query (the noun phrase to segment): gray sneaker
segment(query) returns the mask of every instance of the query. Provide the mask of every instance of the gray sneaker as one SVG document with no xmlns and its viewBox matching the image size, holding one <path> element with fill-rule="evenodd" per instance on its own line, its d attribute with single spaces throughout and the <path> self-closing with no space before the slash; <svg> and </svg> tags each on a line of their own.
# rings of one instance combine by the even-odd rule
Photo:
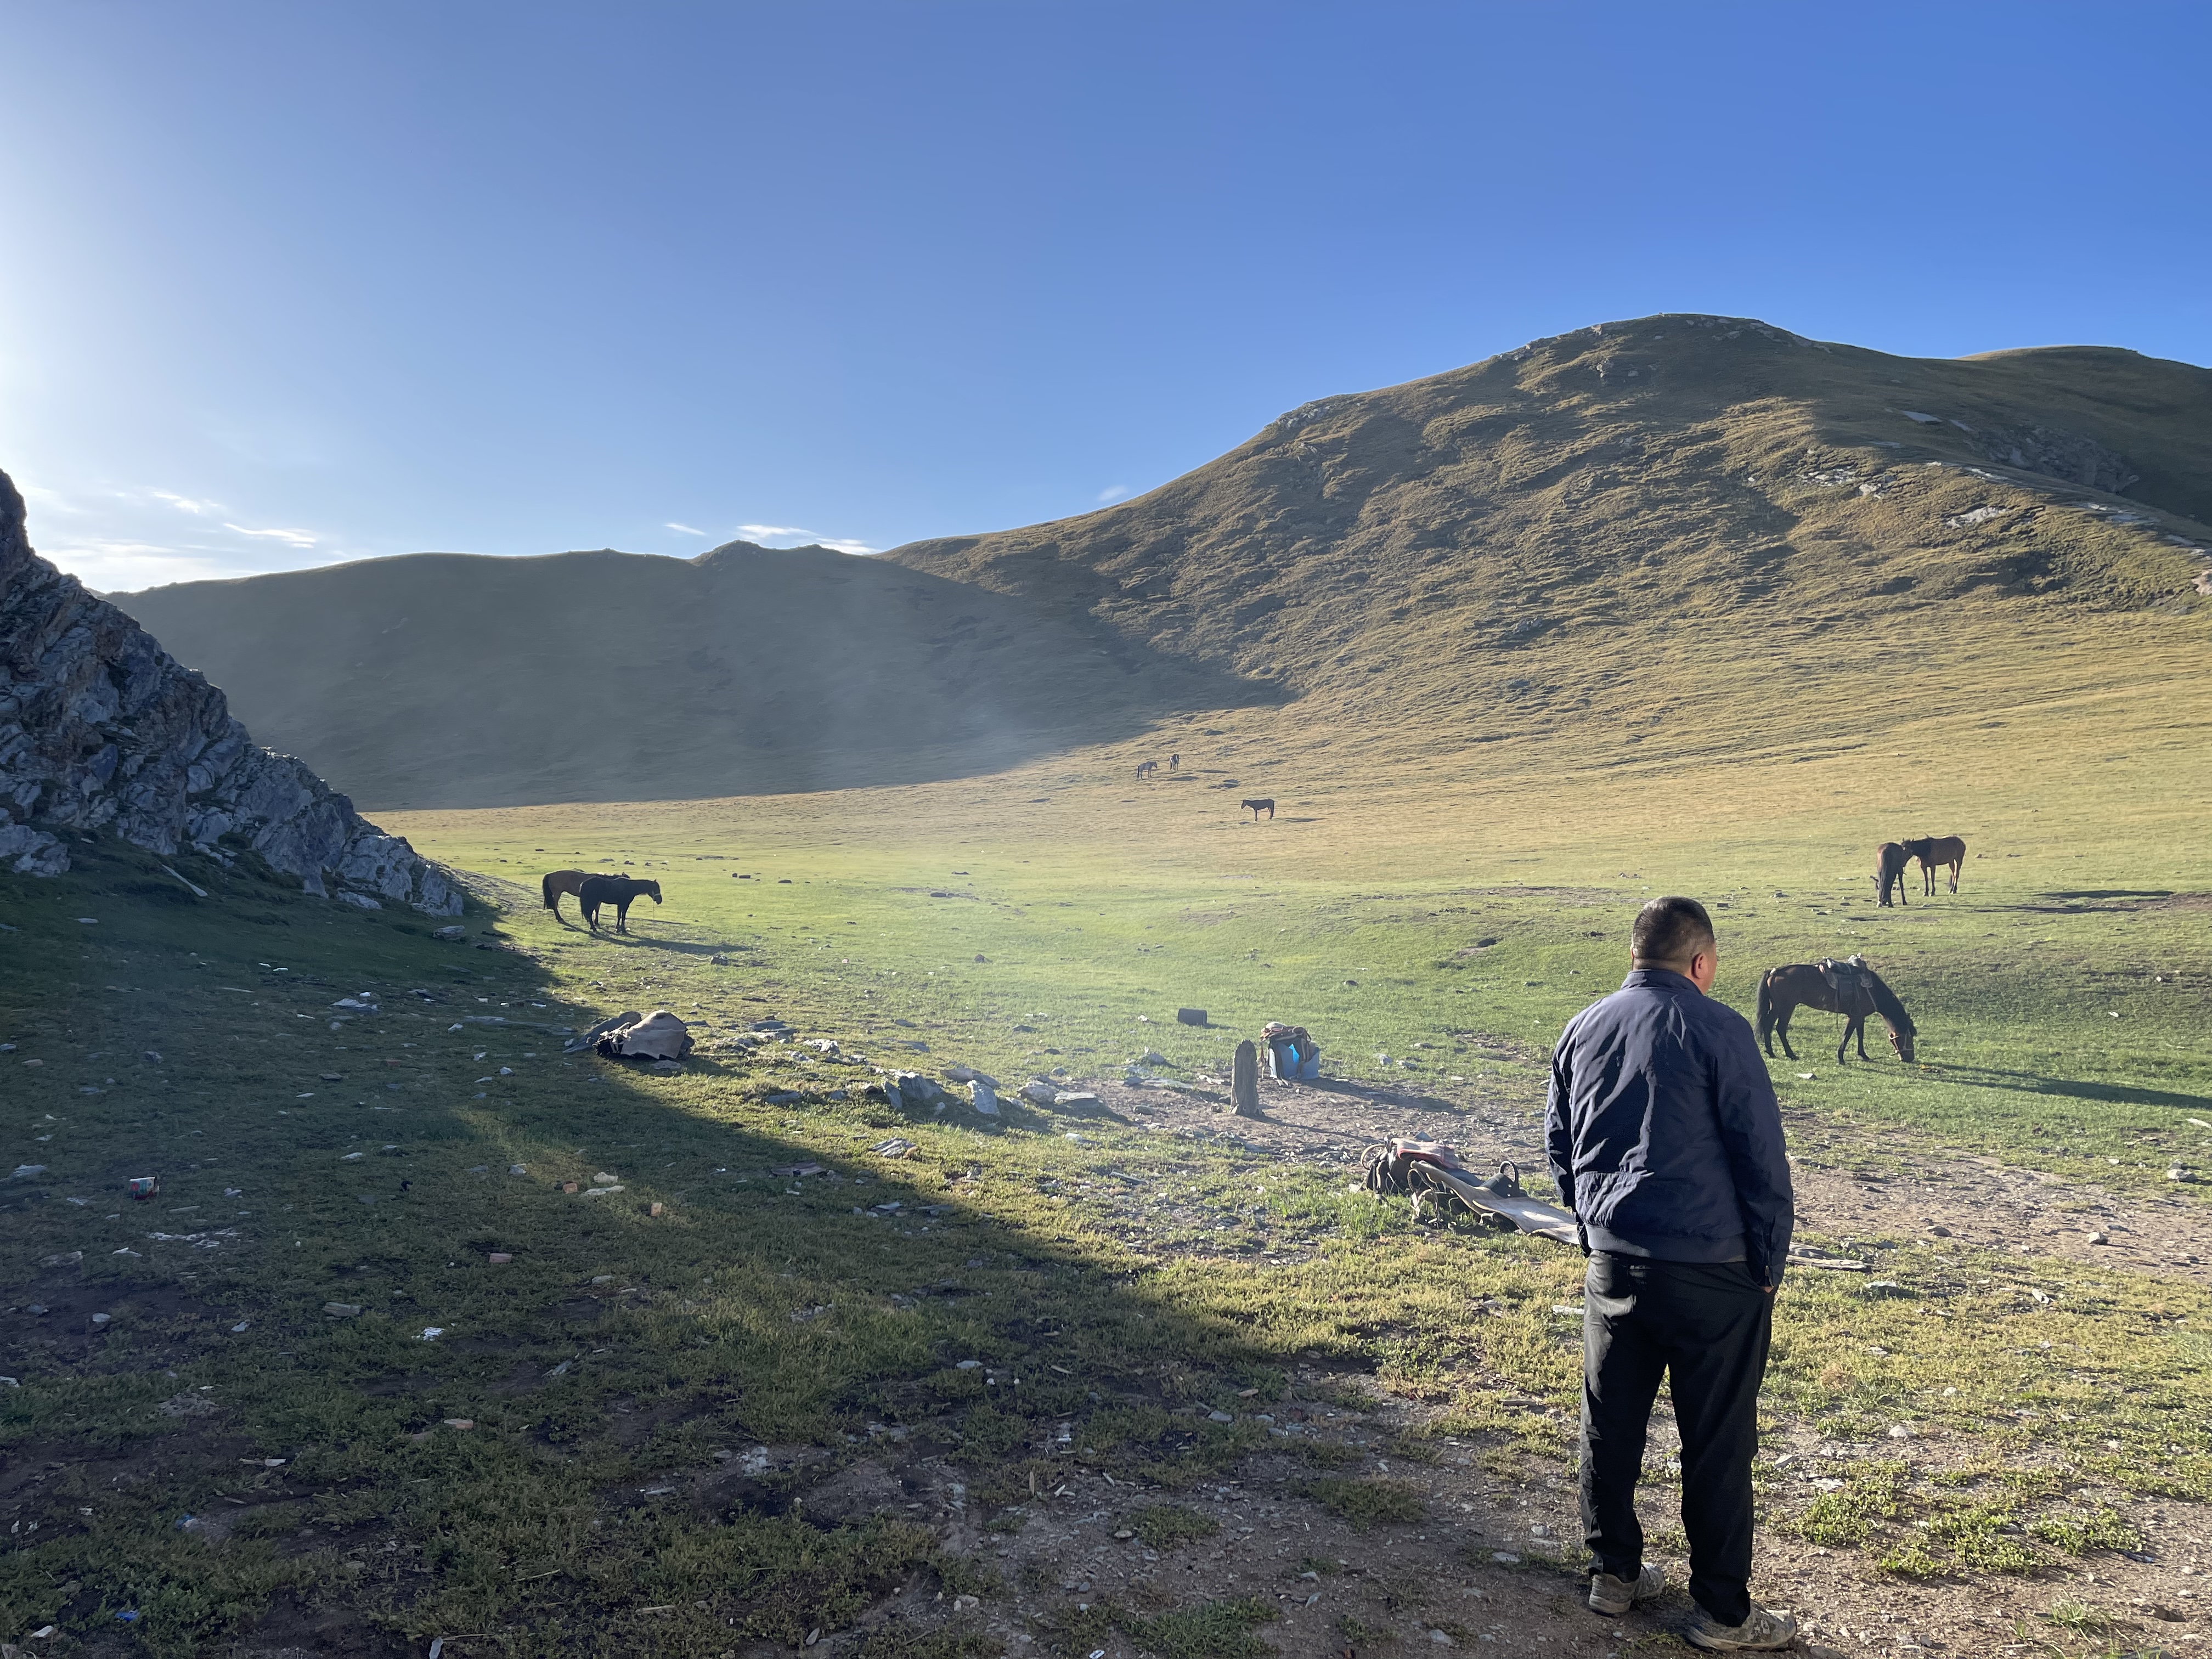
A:
<svg viewBox="0 0 2212 1659">
<path fill-rule="evenodd" d="M 1724 1626 L 1700 1606 L 1685 1633 L 1692 1646 L 1716 1651 L 1770 1651 L 1789 1648 L 1796 1639 L 1797 1629 L 1794 1618 L 1771 1611 L 1753 1603 L 1747 1619 L 1740 1626 Z"/>
<path fill-rule="evenodd" d="M 1632 1580 L 1596 1571 L 1591 1575 L 1588 1604 L 1592 1610 L 1605 1614 L 1618 1614 L 1629 1611 L 1634 1604 L 1658 1596 L 1664 1585 L 1663 1573 L 1659 1566 L 1646 1563 L 1642 1566 L 1637 1577 Z"/>
</svg>

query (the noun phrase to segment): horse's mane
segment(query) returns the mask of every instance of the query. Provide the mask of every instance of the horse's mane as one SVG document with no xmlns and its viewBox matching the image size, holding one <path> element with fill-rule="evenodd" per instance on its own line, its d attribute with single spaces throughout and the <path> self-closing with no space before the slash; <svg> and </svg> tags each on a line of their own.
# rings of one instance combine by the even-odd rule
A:
<svg viewBox="0 0 2212 1659">
<path fill-rule="evenodd" d="M 1872 969 L 1863 969 L 1878 1012 L 1891 1026 L 1909 1037 L 1917 1033 L 1913 1021 L 1897 996 Z"/>
</svg>

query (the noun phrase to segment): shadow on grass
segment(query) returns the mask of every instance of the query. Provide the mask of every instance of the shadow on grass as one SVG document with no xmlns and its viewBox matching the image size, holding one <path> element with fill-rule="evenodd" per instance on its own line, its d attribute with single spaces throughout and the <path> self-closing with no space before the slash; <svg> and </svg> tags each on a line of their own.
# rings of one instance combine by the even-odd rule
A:
<svg viewBox="0 0 2212 1659">
<path fill-rule="evenodd" d="M 1941 1075 L 1945 1080 L 1964 1085 L 2029 1094 L 2066 1097 L 2212 1113 L 2212 1097 L 2129 1085 L 2046 1077 L 2039 1073 L 1923 1061 L 1921 1070 Z"/>
<path fill-rule="evenodd" d="M 113 848 L 52 884 L 0 878 L 13 948 L 0 963 L 0 1022 L 35 1068 L 21 1102 L 58 1126 L 42 1173 L 0 1188 L 12 1242 L 0 1294 L 40 1313 L 0 1322 L 0 1446 L 21 1479 L 0 1480 L 0 1516 L 25 1528 L 0 1566 L 0 1626 L 112 1631 L 124 1612 L 149 1651 L 181 1653 L 259 1633 L 272 1605 L 343 1614 L 374 1653 L 397 1636 L 505 1629 L 529 1649 L 692 1654 L 845 1628 L 896 1586 L 989 1571 L 946 1551 L 990 1510 L 1048 1491 L 1073 1456 L 1167 1487 L 1228 1468 L 1265 1440 L 1248 1419 L 1217 1424 L 1202 1402 L 1277 1396 L 1287 1358 L 1229 1317 L 1175 1307 L 1110 1243 L 1070 1231 L 1042 1196 L 1013 1220 L 966 1201 L 973 1131 L 822 1096 L 769 1105 L 773 1082 L 732 1062 L 668 1079 L 559 1053 L 543 1027 L 488 1029 L 463 1018 L 543 1002 L 548 1023 L 592 1024 L 520 952 L 457 952 L 428 937 L 444 919 L 356 915 L 212 867 L 191 869 L 209 901 L 131 899 L 145 858 Z M 1054 1121 L 1026 1114 L 994 1132 L 1049 1170 Z M 381 987 L 390 1008 L 332 1024 L 335 1000 Z M 137 1207 L 117 1196 L 125 1176 L 162 1173 L 160 1202 Z M 867 1150 L 890 1129 L 921 1144 L 921 1158 L 887 1160 Z M 797 1179 L 769 1173 L 805 1161 L 826 1173 Z"/>
</svg>

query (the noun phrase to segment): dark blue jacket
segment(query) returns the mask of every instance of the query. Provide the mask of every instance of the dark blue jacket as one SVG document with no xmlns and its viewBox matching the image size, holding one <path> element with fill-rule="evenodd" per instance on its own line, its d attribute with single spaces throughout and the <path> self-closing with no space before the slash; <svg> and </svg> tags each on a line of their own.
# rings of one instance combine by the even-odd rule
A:
<svg viewBox="0 0 2212 1659">
<path fill-rule="evenodd" d="M 1741 1014 L 1701 994 L 1686 977 L 1666 969 L 1635 969 L 1620 989 L 1571 1019 L 1555 1050 L 1547 1109 L 1547 1149 L 1562 1203 L 1577 1215 L 1591 1249 L 1686 1263 L 1745 1261 L 1763 1285 L 1778 1283 L 1794 1227 L 1793 1194 L 1777 1098 L 1750 1027 Z"/>
</svg>

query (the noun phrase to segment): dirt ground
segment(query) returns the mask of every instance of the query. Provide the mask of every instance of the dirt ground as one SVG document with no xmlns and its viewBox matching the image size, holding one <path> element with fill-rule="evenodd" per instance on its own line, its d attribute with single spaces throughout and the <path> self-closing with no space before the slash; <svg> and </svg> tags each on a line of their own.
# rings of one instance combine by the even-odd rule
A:
<svg viewBox="0 0 2212 1659">
<path fill-rule="evenodd" d="M 1801 1113 L 1790 1124 L 1800 1227 L 1835 1237 L 1948 1238 L 2031 1257 L 2057 1257 L 2212 1284 L 2212 1212 L 2174 1200 L 2134 1198 L 1953 1152 L 1896 1176 L 1862 1175 L 1829 1166 L 1849 1155 L 1833 1127 L 1820 1124 L 1815 1143 L 1798 1145 L 1815 1120 Z M 1474 1165 L 1513 1159 L 1528 1177 L 1545 1171 L 1540 1120 L 1533 1112 L 1492 1101 L 1465 1106 L 1426 1093 L 1394 1092 L 1336 1082 L 1303 1086 L 1263 1082 L 1263 1121 L 1226 1116 L 1226 1090 L 1201 1085 L 1190 1092 L 1109 1084 L 1090 1085 L 1118 1115 L 1167 1130 L 1228 1133 L 1267 1152 L 1338 1159 L 1355 1168 L 1364 1148 L 1395 1136 L 1445 1141 Z"/>
<path fill-rule="evenodd" d="M 1263 1639 L 1300 1659 L 1472 1645 L 1484 1651 L 1601 1655 L 1684 1650 L 1686 1562 L 1659 1554 L 1670 1589 L 1655 1607 L 1607 1619 L 1582 1606 L 1583 1579 L 1560 1561 L 1579 1536 L 1572 1485 L 1555 1474 L 1503 1478 L 1448 1440 L 1437 1464 L 1392 1463 L 1387 1448 L 1397 1432 L 1420 1427 L 1429 1408 L 1382 1394 L 1365 1377 L 1301 1372 L 1297 1393 L 1364 1389 L 1365 1408 L 1278 1407 L 1357 1455 L 1341 1472 L 1405 1481 L 1424 1497 L 1426 1521 L 1359 1529 L 1296 1493 L 1310 1469 L 1290 1455 L 1253 1457 L 1236 1480 L 1176 1498 L 1218 1522 L 1215 1536 L 1158 1552 L 1129 1534 L 1136 1513 L 1164 1497 L 1079 1469 L 1022 1509 L 1019 1532 L 996 1535 L 949 1498 L 952 1474 L 924 1463 L 906 1479 L 934 1495 L 951 1542 L 1000 1565 L 1011 1595 L 950 1613 L 976 1623 L 1017 1654 L 1034 1647 L 1033 1626 L 1063 1628 L 1103 1601 L 1137 1608 L 1195 1599 L 1259 1596 L 1281 1611 Z M 2200 1652 L 2212 1626 L 2212 1510 L 2167 1503 L 2148 1515 L 2163 1543 L 2155 1562 L 2103 1556 L 2033 1577 L 1954 1585 L 1873 1579 L 1855 1559 L 1762 1529 L 1754 1594 L 1799 1618 L 1804 1652 L 1997 1654 L 2075 1652 L 2039 1615 L 2063 1601 L 2091 1602 L 2113 1621 L 2089 1650 L 2117 1654 Z M 2075 1187 L 1983 1160 L 1954 1158 L 1907 1182 L 1800 1165 L 1801 1224 L 1839 1239 L 1929 1236 L 1938 1227 L 1960 1242 L 2203 1278 L 2212 1240 L 2196 1212 Z M 1364 1146 L 1395 1135 L 1451 1141 L 1474 1162 L 1507 1158 L 1540 1170 L 1540 1133 L 1532 1116 L 1493 1103 L 1475 1107 L 1343 1085 L 1300 1088 L 1268 1083 L 1261 1121 L 1225 1115 L 1224 1093 L 1097 1085 L 1106 1110 L 1167 1133 L 1231 1134 L 1265 1152 L 1357 1164 Z M 1821 1445 L 1809 1437 L 1762 1448 L 1813 1481 L 1838 1456 L 1939 1462 L 1937 1448 Z M 860 1628 L 823 1644 L 855 1644 L 884 1622 L 945 1613 L 921 1600 L 882 1607 Z M 1649 1490 L 1644 1507 L 1655 1540 L 1677 1527 L 1671 1488 Z M 1105 1659 L 1133 1659 L 1135 1649 L 1116 1632 L 1097 1638 Z M 1661 1448 L 1674 1443 L 1662 1403 L 1653 1436 Z"/>
</svg>

